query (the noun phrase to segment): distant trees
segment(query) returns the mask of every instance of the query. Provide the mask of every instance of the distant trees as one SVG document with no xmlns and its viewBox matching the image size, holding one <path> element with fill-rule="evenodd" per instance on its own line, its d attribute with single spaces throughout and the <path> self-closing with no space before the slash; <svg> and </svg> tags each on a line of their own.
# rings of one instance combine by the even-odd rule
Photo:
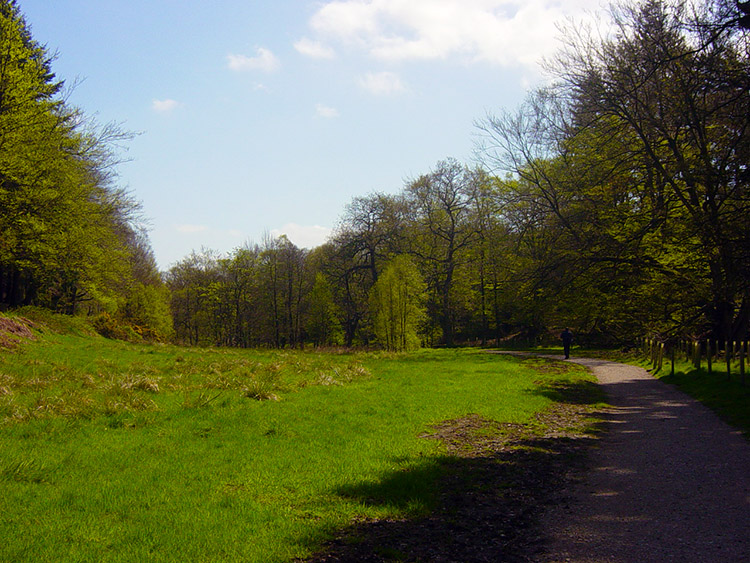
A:
<svg viewBox="0 0 750 563">
<path fill-rule="evenodd" d="M 333 287 L 322 272 L 318 271 L 315 278 L 315 282 L 310 293 L 306 328 L 308 337 L 316 347 L 325 346 L 343 345 L 343 333 L 341 329 L 340 310 L 333 298 Z"/>
<path fill-rule="evenodd" d="M 309 252 L 298 248 L 283 236 L 276 239 L 270 237 L 261 245 L 249 245 L 237 249 L 228 257 L 222 257 L 210 251 L 195 252 L 173 266 L 166 275 L 167 286 L 170 290 L 176 337 L 181 342 L 195 345 L 295 347 L 301 346 L 307 334 L 309 301 L 308 296 L 316 289 L 314 294 L 322 300 L 330 299 L 322 280 L 316 285 L 316 275 L 310 268 Z M 334 343 L 336 332 L 332 310 L 327 310 L 327 319 L 319 320 L 313 331 L 320 344 Z M 332 309 L 332 303 L 316 303 L 315 307 Z"/>
<path fill-rule="evenodd" d="M 451 160 L 438 163 L 434 171 L 408 183 L 402 193 L 390 195 L 379 193 L 354 198 L 343 214 L 340 225 L 328 243 L 311 251 L 299 249 L 284 236 L 236 250 L 224 259 L 207 252 L 192 255 L 172 267 L 166 278 L 171 291 L 175 328 L 179 341 L 196 344 L 284 347 L 346 345 L 378 345 L 390 350 L 408 350 L 423 344 L 453 344 L 456 339 L 479 338 L 486 340 L 500 331 L 501 316 L 497 307 L 489 317 L 488 294 L 497 301 L 502 276 L 500 262 L 492 256 L 492 249 L 501 246 L 505 231 L 498 225 L 495 192 L 498 185 L 484 173 Z M 241 260 L 243 268 L 234 267 Z"/>
<path fill-rule="evenodd" d="M 66 103 L 46 50 L 33 40 L 15 1 L 0 0 L 0 308 L 37 304 L 63 313 L 102 313 L 102 326 L 119 322 L 142 334 L 196 345 L 289 347 L 377 345 L 389 350 L 494 340 L 521 334 L 533 339 L 571 325 L 577 334 L 610 342 L 627 340 L 646 331 L 663 335 L 710 333 L 721 340 L 747 336 L 750 313 L 750 51 L 746 3 L 714 0 L 692 5 L 653 0 L 611 7 L 612 32 L 603 38 L 579 28 L 567 31 L 565 47 L 550 64 L 555 82 L 531 94 L 520 108 L 481 120 L 483 169 L 448 159 L 404 185 L 400 193 L 359 195 L 346 207 L 331 240 L 314 250 L 300 249 L 284 236 L 238 248 L 225 257 L 208 250 L 196 251 L 160 275 L 139 218 L 139 205 L 116 184 L 117 145 L 130 136 L 115 125 L 99 126 Z"/>
<path fill-rule="evenodd" d="M 430 312 L 441 333 L 441 340 L 448 345 L 453 344 L 458 318 L 464 311 L 467 294 L 470 290 L 471 280 L 461 277 L 465 267 L 471 260 L 470 248 L 479 240 L 480 221 L 478 201 L 485 176 L 480 170 L 472 170 L 453 160 L 439 162 L 434 171 L 415 180 L 406 187 L 406 198 L 410 213 L 410 252 L 422 263 L 430 293 Z"/>
</svg>

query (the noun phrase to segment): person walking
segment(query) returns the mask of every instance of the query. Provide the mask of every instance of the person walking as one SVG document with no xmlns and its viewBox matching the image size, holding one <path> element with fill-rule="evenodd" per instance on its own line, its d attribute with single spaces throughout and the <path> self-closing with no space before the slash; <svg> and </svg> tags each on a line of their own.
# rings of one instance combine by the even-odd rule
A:
<svg viewBox="0 0 750 563">
<path fill-rule="evenodd" d="M 570 348 L 573 338 L 573 334 L 567 326 L 561 334 L 561 337 L 563 344 L 565 359 L 569 359 L 570 355 Z"/>
</svg>

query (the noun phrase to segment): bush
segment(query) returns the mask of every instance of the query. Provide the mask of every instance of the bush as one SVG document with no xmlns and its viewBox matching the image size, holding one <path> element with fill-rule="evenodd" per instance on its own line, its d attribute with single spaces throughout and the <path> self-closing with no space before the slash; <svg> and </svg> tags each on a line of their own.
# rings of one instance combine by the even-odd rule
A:
<svg viewBox="0 0 750 563">
<path fill-rule="evenodd" d="M 138 342 L 143 339 L 132 326 L 121 323 L 116 319 L 110 316 L 108 313 L 104 312 L 92 318 L 91 324 L 98 334 L 106 338 L 131 342 Z"/>
</svg>

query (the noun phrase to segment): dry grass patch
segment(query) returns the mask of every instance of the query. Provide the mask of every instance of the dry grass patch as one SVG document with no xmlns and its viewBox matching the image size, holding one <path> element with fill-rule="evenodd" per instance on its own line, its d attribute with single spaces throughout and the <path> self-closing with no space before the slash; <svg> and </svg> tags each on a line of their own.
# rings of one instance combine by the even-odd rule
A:
<svg viewBox="0 0 750 563">
<path fill-rule="evenodd" d="M 33 322 L 23 317 L 18 317 L 10 318 L 0 315 L 0 348 L 4 348 L 8 349 L 13 348 L 21 342 L 25 340 L 36 340 L 32 330 L 35 326 Z"/>
</svg>

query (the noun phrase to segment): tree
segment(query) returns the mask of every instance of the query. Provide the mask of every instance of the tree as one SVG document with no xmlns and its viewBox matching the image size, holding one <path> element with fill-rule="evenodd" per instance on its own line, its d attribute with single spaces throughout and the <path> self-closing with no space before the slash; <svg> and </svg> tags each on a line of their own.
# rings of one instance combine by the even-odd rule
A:
<svg viewBox="0 0 750 563">
<path fill-rule="evenodd" d="M 373 285 L 377 280 L 380 270 L 379 265 L 403 248 L 404 236 L 404 220 L 406 210 L 403 198 L 380 193 L 374 193 L 363 197 L 355 197 L 347 207 L 334 239 L 354 261 L 353 268 L 366 270 Z"/>
<path fill-rule="evenodd" d="M 314 282 L 306 263 L 307 252 L 297 247 L 284 235 L 276 239 L 269 237 L 264 241 L 259 262 L 259 284 L 262 298 L 260 305 L 264 312 L 264 331 L 271 345 L 277 348 L 303 346 L 304 308 L 306 298 Z"/>
<path fill-rule="evenodd" d="M 506 115 L 483 122 L 491 163 L 510 171 L 519 179 L 512 197 L 528 219 L 522 232 L 528 242 L 543 230 L 544 239 L 558 241 L 536 265 L 554 286 L 586 290 L 586 301 L 610 321 L 620 323 L 627 308 L 645 315 L 640 327 L 658 327 L 659 332 L 699 331 L 705 322 L 722 339 L 747 328 L 748 302 L 747 232 L 750 210 L 747 197 L 750 108 L 748 61 L 744 35 L 714 19 L 722 10 L 705 9 L 689 18 L 685 6 L 668 5 L 659 0 L 648 0 L 635 6 L 620 6 L 611 10 L 617 33 L 606 39 L 569 30 L 567 48 L 560 53 L 553 68 L 559 80 L 553 89 L 536 94 L 515 116 Z M 680 312 L 667 305 L 664 294 L 680 300 Z M 634 326 L 632 319 L 620 325 L 621 334 Z M 585 306 L 575 313 L 584 317 Z"/>
<path fill-rule="evenodd" d="M 366 196 L 354 198 L 346 208 L 330 244 L 325 246 L 326 259 L 320 266 L 334 286 L 334 297 L 342 313 L 342 325 L 346 345 L 350 346 L 356 341 L 367 343 L 370 333 L 368 296 L 382 269 L 382 265 L 401 249 L 404 242 L 405 205 L 402 197 L 378 193 L 374 193 Z"/>
<path fill-rule="evenodd" d="M 342 332 L 338 317 L 339 312 L 333 298 L 333 289 L 323 273 L 317 272 L 314 285 L 309 296 L 309 301 L 307 327 L 307 334 L 316 347 L 342 344 Z"/>
<path fill-rule="evenodd" d="M 419 334 L 425 317 L 424 301 L 425 297 L 425 286 L 417 268 L 408 256 L 402 255 L 393 259 L 373 287 L 371 294 L 371 302 L 374 330 L 379 342 L 389 351 L 401 351 L 419 348 L 421 341 Z"/>
<path fill-rule="evenodd" d="M 604 41 L 596 45 L 575 43 L 561 59 L 566 71 L 560 73 L 572 96 L 575 111 L 582 128 L 597 127 L 606 120 L 610 132 L 627 136 L 635 141 L 647 169 L 664 188 L 665 205 L 678 209 L 676 220 L 684 224 L 685 234 L 698 245 L 695 249 L 705 261 L 710 287 L 704 311 L 717 336 L 727 339 L 747 329 L 749 300 L 746 245 L 750 211 L 747 162 L 750 155 L 750 69 L 744 37 L 728 32 L 717 36 L 707 18 L 713 13 L 708 9 L 690 19 L 682 6 L 669 6 L 659 0 L 650 0 L 638 6 L 621 8 L 613 13 L 620 35 L 615 41 Z"/>
<path fill-rule="evenodd" d="M 478 239 L 479 227 L 475 209 L 475 203 L 485 176 L 478 170 L 471 170 L 452 159 L 438 163 L 434 171 L 415 180 L 406 187 L 406 199 L 411 215 L 411 252 L 421 263 L 430 292 L 431 314 L 441 329 L 443 342 L 449 345 L 453 344 L 460 301 L 465 292 L 456 290 L 457 274 L 462 266 L 466 265 L 470 257 L 469 249 Z"/>
<path fill-rule="evenodd" d="M 230 319 L 231 333 L 229 339 L 229 343 L 236 346 L 249 347 L 259 342 L 261 335 L 261 313 L 258 275 L 261 258 L 261 249 L 256 245 L 247 245 L 241 248 L 236 249 L 230 257 L 222 261 L 222 267 L 225 272 L 225 297 L 231 310 Z"/>
<path fill-rule="evenodd" d="M 137 227 L 138 204 L 124 191 L 116 187 L 117 143 L 130 137 L 113 124 L 100 127 L 78 110 L 67 105 L 61 95 L 62 82 L 56 80 L 51 70 L 52 57 L 34 40 L 15 1 L 1 0 L 0 9 L 0 304 L 13 307 L 24 304 L 35 304 L 74 314 L 83 303 L 115 312 L 122 297 L 119 293 L 123 279 L 131 277 L 128 238 Z"/>
<path fill-rule="evenodd" d="M 217 325 L 212 309 L 215 304 L 215 300 L 221 277 L 218 265 L 218 258 L 214 252 L 204 249 L 199 253 L 193 252 L 181 261 L 172 266 L 166 276 L 171 295 L 171 307 L 176 335 L 178 341 L 193 345 L 216 343 L 213 339 Z M 218 326 L 224 324 L 220 318 Z"/>
<path fill-rule="evenodd" d="M 170 307 L 170 293 L 162 280 L 152 250 L 144 233 L 132 232 L 128 239 L 128 245 L 130 252 L 130 269 L 132 273 L 132 279 L 126 279 L 121 292 L 123 299 L 118 308 L 116 318 L 127 325 L 138 327 L 144 337 L 162 341 L 171 340 L 174 335 L 173 322 Z"/>
</svg>

